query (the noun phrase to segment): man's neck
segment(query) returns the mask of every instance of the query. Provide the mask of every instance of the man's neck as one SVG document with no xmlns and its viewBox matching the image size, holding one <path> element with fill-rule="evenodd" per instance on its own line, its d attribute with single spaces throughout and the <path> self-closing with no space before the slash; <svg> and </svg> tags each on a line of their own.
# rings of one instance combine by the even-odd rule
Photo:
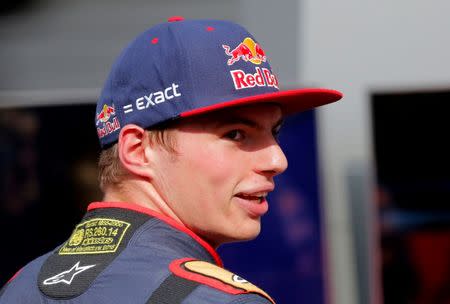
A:
<svg viewBox="0 0 450 304">
<path fill-rule="evenodd" d="M 133 203 L 144 207 L 169 217 L 173 219 L 184 226 L 183 222 L 181 220 L 159 194 L 152 184 L 142 180 L 129 180 L 118 185 L 107 187 L 102 201 L 113 202 L 124 202 Z"/>
</svg>

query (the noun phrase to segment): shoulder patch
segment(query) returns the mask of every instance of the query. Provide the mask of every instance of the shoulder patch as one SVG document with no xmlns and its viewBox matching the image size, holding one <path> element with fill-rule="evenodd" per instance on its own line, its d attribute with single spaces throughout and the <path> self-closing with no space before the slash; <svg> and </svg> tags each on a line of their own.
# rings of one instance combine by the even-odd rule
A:
<svg viewBox="0 0 450 304">
<path fill-rule="evenodd" d="M 54 299 L 69 299 L 77 297 L 87 291 L 96 279 L 121 253 L 125 248 L 137 229 L 149 220 L 149 216 L 125 210 L 119 210 L 110 208 L 91 211 L 86 215 L 80 224 L 76 226 L 70 238 L 47 258 L 40 269 L 38 277 L 38 285 L 41 292 L 48 297 Z"/>
<path fill-rule="evenodd" d="M 262 296 L 267 299 L 272 303 L 275 304 L 274 300 L 264 291 L 253 284 L 233 273 L 220 267 L 208 262 L 196 260 L 191 258 L 185 258 L 181 259 L 175 260 L 169 266 L 170 270 L 174 275 L 209 286 L 227 293 L 236 295 L 241 294 L 253 293 Z"/>
<path fill-rule="evenodd" d="M 116 252 L 123 239 L 125 233 L 131 224 L 127 222 L 111 218 L 95 218 L 81 222 L 83 223 L 77 225 L 70 238 L 59 250 L 59 255 L 73 255 L 113 253 Z"/>
</svg>

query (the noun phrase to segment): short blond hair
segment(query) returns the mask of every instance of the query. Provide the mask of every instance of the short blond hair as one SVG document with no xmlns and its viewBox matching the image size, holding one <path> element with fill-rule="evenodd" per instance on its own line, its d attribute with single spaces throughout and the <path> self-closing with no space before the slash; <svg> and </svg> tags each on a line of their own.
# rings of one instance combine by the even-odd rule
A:
<svg viewBox="0 0 450 304">
<path fill-rule="evenodd" d="M 124 177 L 128 176 L 128 172 L 121 163 L 119 156 L 118 142 L 114 144 L 114 145 L 102 151 L 99 157 L 98 165 L 99 173 L 99 177 L 98 175 L 100 189 L 104 192 L 107 186 L 119 185 L 123 181 Z M 171 128 L 167 126 L 157 128 L 150 130 L 146 130 L 151 144 L 158 144 L 166 150 L 172 153 L 176 153 L 174 137 L 171 134 L 171 132 L 166 132 Z"/>
</svg>

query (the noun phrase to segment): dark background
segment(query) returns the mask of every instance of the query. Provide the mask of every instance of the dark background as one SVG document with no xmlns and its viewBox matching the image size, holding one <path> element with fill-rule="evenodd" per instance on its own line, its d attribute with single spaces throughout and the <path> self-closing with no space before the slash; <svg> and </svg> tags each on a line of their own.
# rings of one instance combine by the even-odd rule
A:
<svg viewBox="0 0 450 304">
<path fill-rule="evenodd" d="M 393 303 L 398 304 L 450 304 L 450 147 L 448 143 L 450 127 L 450 91 L 437 91 L 435 92 L 418 92 L 374 95 L 372 104 L 377 175 L 376 201 L 379 213 L 382 283 L 385 304 Z"/>
<path fill-rule="evenodd" d="M 93 120 L 95 112 L 95 105 L 80 106 L 44 107 L 0 111 L 1 173 L 1 182 L 0 229 L 4 232 L 2 249 L 0 254 L 1 262 L 0 280 L 2 284 L 31 259 L 52 249 L 65 240 L 70 234 L 73 227 L 81 218 L 88 203 L 92 200 L 99 200 L 101 196 L 96 184 L 96 162 L 99 152 Z"/>
</svg>

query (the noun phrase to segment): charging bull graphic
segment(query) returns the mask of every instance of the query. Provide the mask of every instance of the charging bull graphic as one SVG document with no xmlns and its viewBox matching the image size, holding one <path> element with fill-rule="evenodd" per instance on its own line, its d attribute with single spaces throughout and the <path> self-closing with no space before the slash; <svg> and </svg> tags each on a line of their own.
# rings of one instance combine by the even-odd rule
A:
<svg viewBox="0 0 450 304">
<path fill-rule="evenodd" d="M 249 61 L 254 64 L 261 64 L 262 62 L 266 62 L 267 58 L 264 51 L 259 44 L 258 44 L 251 38 L 247 37 L 237 46 L 231 50 L 230 46 L 226 45 L 222 45 L 225 51 L 225 54 L 230 57 L 226 63 L 230 66 L 236 62 L 240 60 Z"/>
<path fill-rule="evenodd" d="M 105 123 L 109 120 L 111 116 L 116 114 L 114 106 L 112 106 L 112 107 L 105 104 L 104 104 L 101 112 L 99 113 L 97 113 L 97 125 L 101 122 Z"/>
</svg>

